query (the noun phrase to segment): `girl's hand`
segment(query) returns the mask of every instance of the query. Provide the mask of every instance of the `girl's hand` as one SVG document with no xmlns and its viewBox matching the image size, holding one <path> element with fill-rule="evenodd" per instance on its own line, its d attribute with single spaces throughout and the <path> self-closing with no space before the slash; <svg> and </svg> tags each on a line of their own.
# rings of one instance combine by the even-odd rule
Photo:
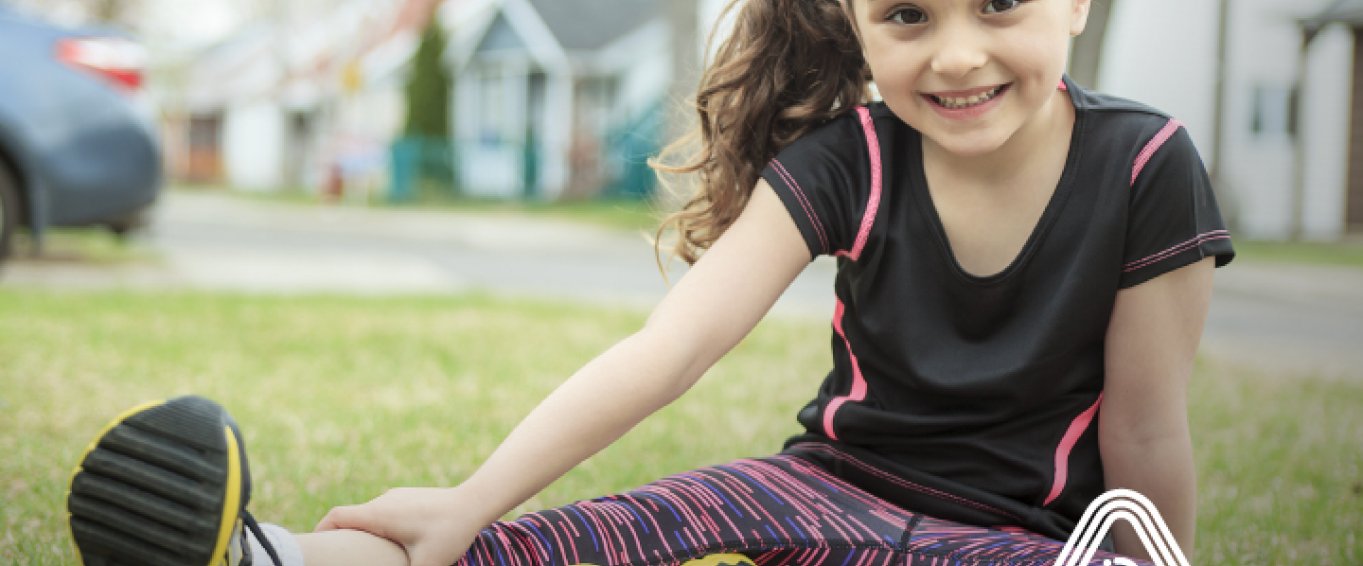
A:
<svg viewBox="0 0 1363 566">
<path fill-rule="evenodd" d="M 457 561 L 468 549 L 484 525 L 468 518 L 476 513 L 466 513 L 457 488 L 395 488 L 364 504 L 332 508 L 317 526 L 316 531 L 347 529 L 363 531 L 389 540 L 401 546 L 406 553 L 410 566 L 447 566 Z"/>
</svg>

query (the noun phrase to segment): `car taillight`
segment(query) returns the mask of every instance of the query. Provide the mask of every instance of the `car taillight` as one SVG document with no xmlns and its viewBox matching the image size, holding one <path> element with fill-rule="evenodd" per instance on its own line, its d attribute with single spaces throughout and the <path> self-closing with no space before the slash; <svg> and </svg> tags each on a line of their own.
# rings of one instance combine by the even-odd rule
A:
<svg viewBox="0 0 1363 566">
<path fill-rule="evenodd" d="M 147 56 L 143 47 L 129 40 L 120 38 L 98 38 L 89 37 L 62 40 L 57 45 L 57 58 L 62 61 L 75 67 L 93 72 L 126 92 L 135 92 L 141 87 Z"/>
</svg>

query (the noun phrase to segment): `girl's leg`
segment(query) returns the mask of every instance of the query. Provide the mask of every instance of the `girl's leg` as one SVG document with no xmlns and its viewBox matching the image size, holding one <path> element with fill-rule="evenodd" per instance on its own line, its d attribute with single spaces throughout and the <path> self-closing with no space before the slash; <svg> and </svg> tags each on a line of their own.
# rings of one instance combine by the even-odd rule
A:
<svg viewBox="0 0 1363 566">
<path fill-rule="evenodd" d="M 401 547 L 390 541 L 362 531 L 343 530 L 293 535 L 308 565 L 363 566 L 408 566 L 407 557 Z"/>
<path fill-rule="evenodd" d="M 836 477 L 813 460 L 791 454 L 765 458 L 747 459 L 676 475 L 623 494 L 584 501 L 494 524 L 483 531 L 458 566 L 519 564 L 558 565 L 588 564 L 603 565 L 691 566 L 696 558 L 741 554 L 758 566 L 880 565 L 1053 564 L 1064 546 L 1062 542 L 1019 529 L 992 529 L 937 519 L 902 509 Z M 726 558 L 708 564 L 741 564 Z M 1099 552 L 1095 564 L 1113 556 Z"/>
<path fill-rule="evenodd" d="M 758 564 L 906 564 L 908 555 L 904 543 L 920 516 L 894 507 L 835 478 L 811 462 L 791 455 L 745 460 L 676 475 L 623 494 L 610 496 L 534 513 L 486 528 L 459 564 L 463 566 L 502 564 L 533 564 L 556 565 L 587 564 L 675 565 L 715 554 L 743 554 Z M 738 564 L 730 559 L 714 564 Z"/>
<path fill-rule="evenodd" d="M 672 476 L 630 492 L 535 513 L 485 528 L 459 565 L 518 564 L 673 565 L 716 554 L 744 554 L 759 565 L 1053 563 L 1064 544 L 1026 531 L 988 529 L 939 520 L 901 509 L 838 478 L 811 460 L 791 454 L 740 461 Z M 196 564 L 302 566 L 296 563 L 406 566 L 406 554 L 390 542 L 356 530 L 292 536 L 276 526 L 263 525 L 263 541 L 244 532 L 255 522 L 245 510 L 251 493 L 249 469 L 235 424 L 217 404 L 195 396 L 139 406 L 115 419 L 90 446 L 73 476 L 68 501 L 70 531 L 85 565 L 131 563 L 150 566 Z M 726 559 L 709 561 L 716 565 L 733 563 Z"/>
</svg>

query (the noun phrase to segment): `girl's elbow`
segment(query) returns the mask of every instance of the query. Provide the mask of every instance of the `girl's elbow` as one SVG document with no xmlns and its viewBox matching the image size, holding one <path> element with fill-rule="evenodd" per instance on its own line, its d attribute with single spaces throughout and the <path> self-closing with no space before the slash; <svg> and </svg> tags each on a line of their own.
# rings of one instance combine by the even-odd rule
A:
<svg viewBox="0 0 1363 566">
<path fill-rule="evenodd" d="M 1124 426 L 1107 423 L 1099 426 L 1099 443 L 1104 451 L 1117 450 L 1128 452 L 1148 452 L 1172 445 L 1185 445 L 1190 443 L 1190 433 L 1186 418 L 1176 418 L 1172 419 L 1152 419 L 1148 422 L 1135 423 Z"/>
<path fill-rule="evenodd" d="M 712 364 L 703 344 L 699 340 L 686 338 L 664 328 L 653 325 L 646 325 L 630 338 L 638 344 L 641 359 L 648 360 L 647 366 L 652 368 L 650 377 L 658 381 L 662 392 L 669 402 L 681 396 L 692 387 Z"/>
</svg>

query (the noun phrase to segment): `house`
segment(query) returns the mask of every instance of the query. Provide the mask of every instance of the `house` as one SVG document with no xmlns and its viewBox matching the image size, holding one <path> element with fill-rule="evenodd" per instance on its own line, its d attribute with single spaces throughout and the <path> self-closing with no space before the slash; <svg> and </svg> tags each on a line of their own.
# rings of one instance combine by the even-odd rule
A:
<svg viewBox="0 0 1363 566">
<path fill-rule="evenodd" d="M 1224 2 L 1226 27 L 1223 95 L 1217 104 L 1219 2 L 1187 2 L 1183 0 L 1141 0 L 1114 3 L 1097 87 L 1101 90 L 1141 101 L 1167 112 L 1184 122 L 1208 166 L 1215 172 L 1221 209 L 1237 234 L 1248 238 L 1336 240 L 1363 233 L 1363 137 L 1359 79 L 1356 35 L 1363 24 L 1363 0 L 1231 0 Z"/>
<path fill-rule="evenodd" d="M 167 157 L 173 179 L 225 184 L 247 190 L 277 190 L 284 187 L 302 187 L 317 190 L 348 185 L 371 193 L 386 185 L 389 145 L 401 129 L 405 108 L 403 92 L 406 67 L 416 49 L 420 34 L 441 0 L 350 0 L 334 5 L 320 4 L 307 14 L 253 24 L 186 63 L 183 93 L 167 111 Z"/>
<path fill-rule="evenodd" d="M 1344 187 L 1344 230 L 1352 234 L 1363 233 L 1363 50 L 1363 41 L 1359 40 L 1363 32 L 1363 0 L 1335 1 L 1324 10 L 1299 22 L 1303 38 L 1302 56 L 1309 57 L 1317 40 L 1324 38 L 1328 43 L 1321 50 L 1333 49 L 1336 59 L 1349 59 L 1344 49 L 1349 48 L 1352 56 L 1347 72 L 1336 78 L 1331 92 L 1337 96 L 1348 91 L 1346 120 L 1334 119 L 1330 123 L 1319 125 L 1330 129 L 1347 148 Z M 1340 129 L 1345 129 L 1347 133 L 1340 135 Z"/>
<path fill-rule="evenodd" d="M 658 150 L 664 99 L 671 75 L 670 35 L 661 0 L 488 0 L 480 6 L 474 23 L 458 32 L 452 44 L 450 62 L 455 82 L 454 136 L 459 185 L 468 194 L 481 197 L 555 199 L 591 197 L 606 191 L 645 193 L 652 183 L 643 159 Z"/>
</svg>

